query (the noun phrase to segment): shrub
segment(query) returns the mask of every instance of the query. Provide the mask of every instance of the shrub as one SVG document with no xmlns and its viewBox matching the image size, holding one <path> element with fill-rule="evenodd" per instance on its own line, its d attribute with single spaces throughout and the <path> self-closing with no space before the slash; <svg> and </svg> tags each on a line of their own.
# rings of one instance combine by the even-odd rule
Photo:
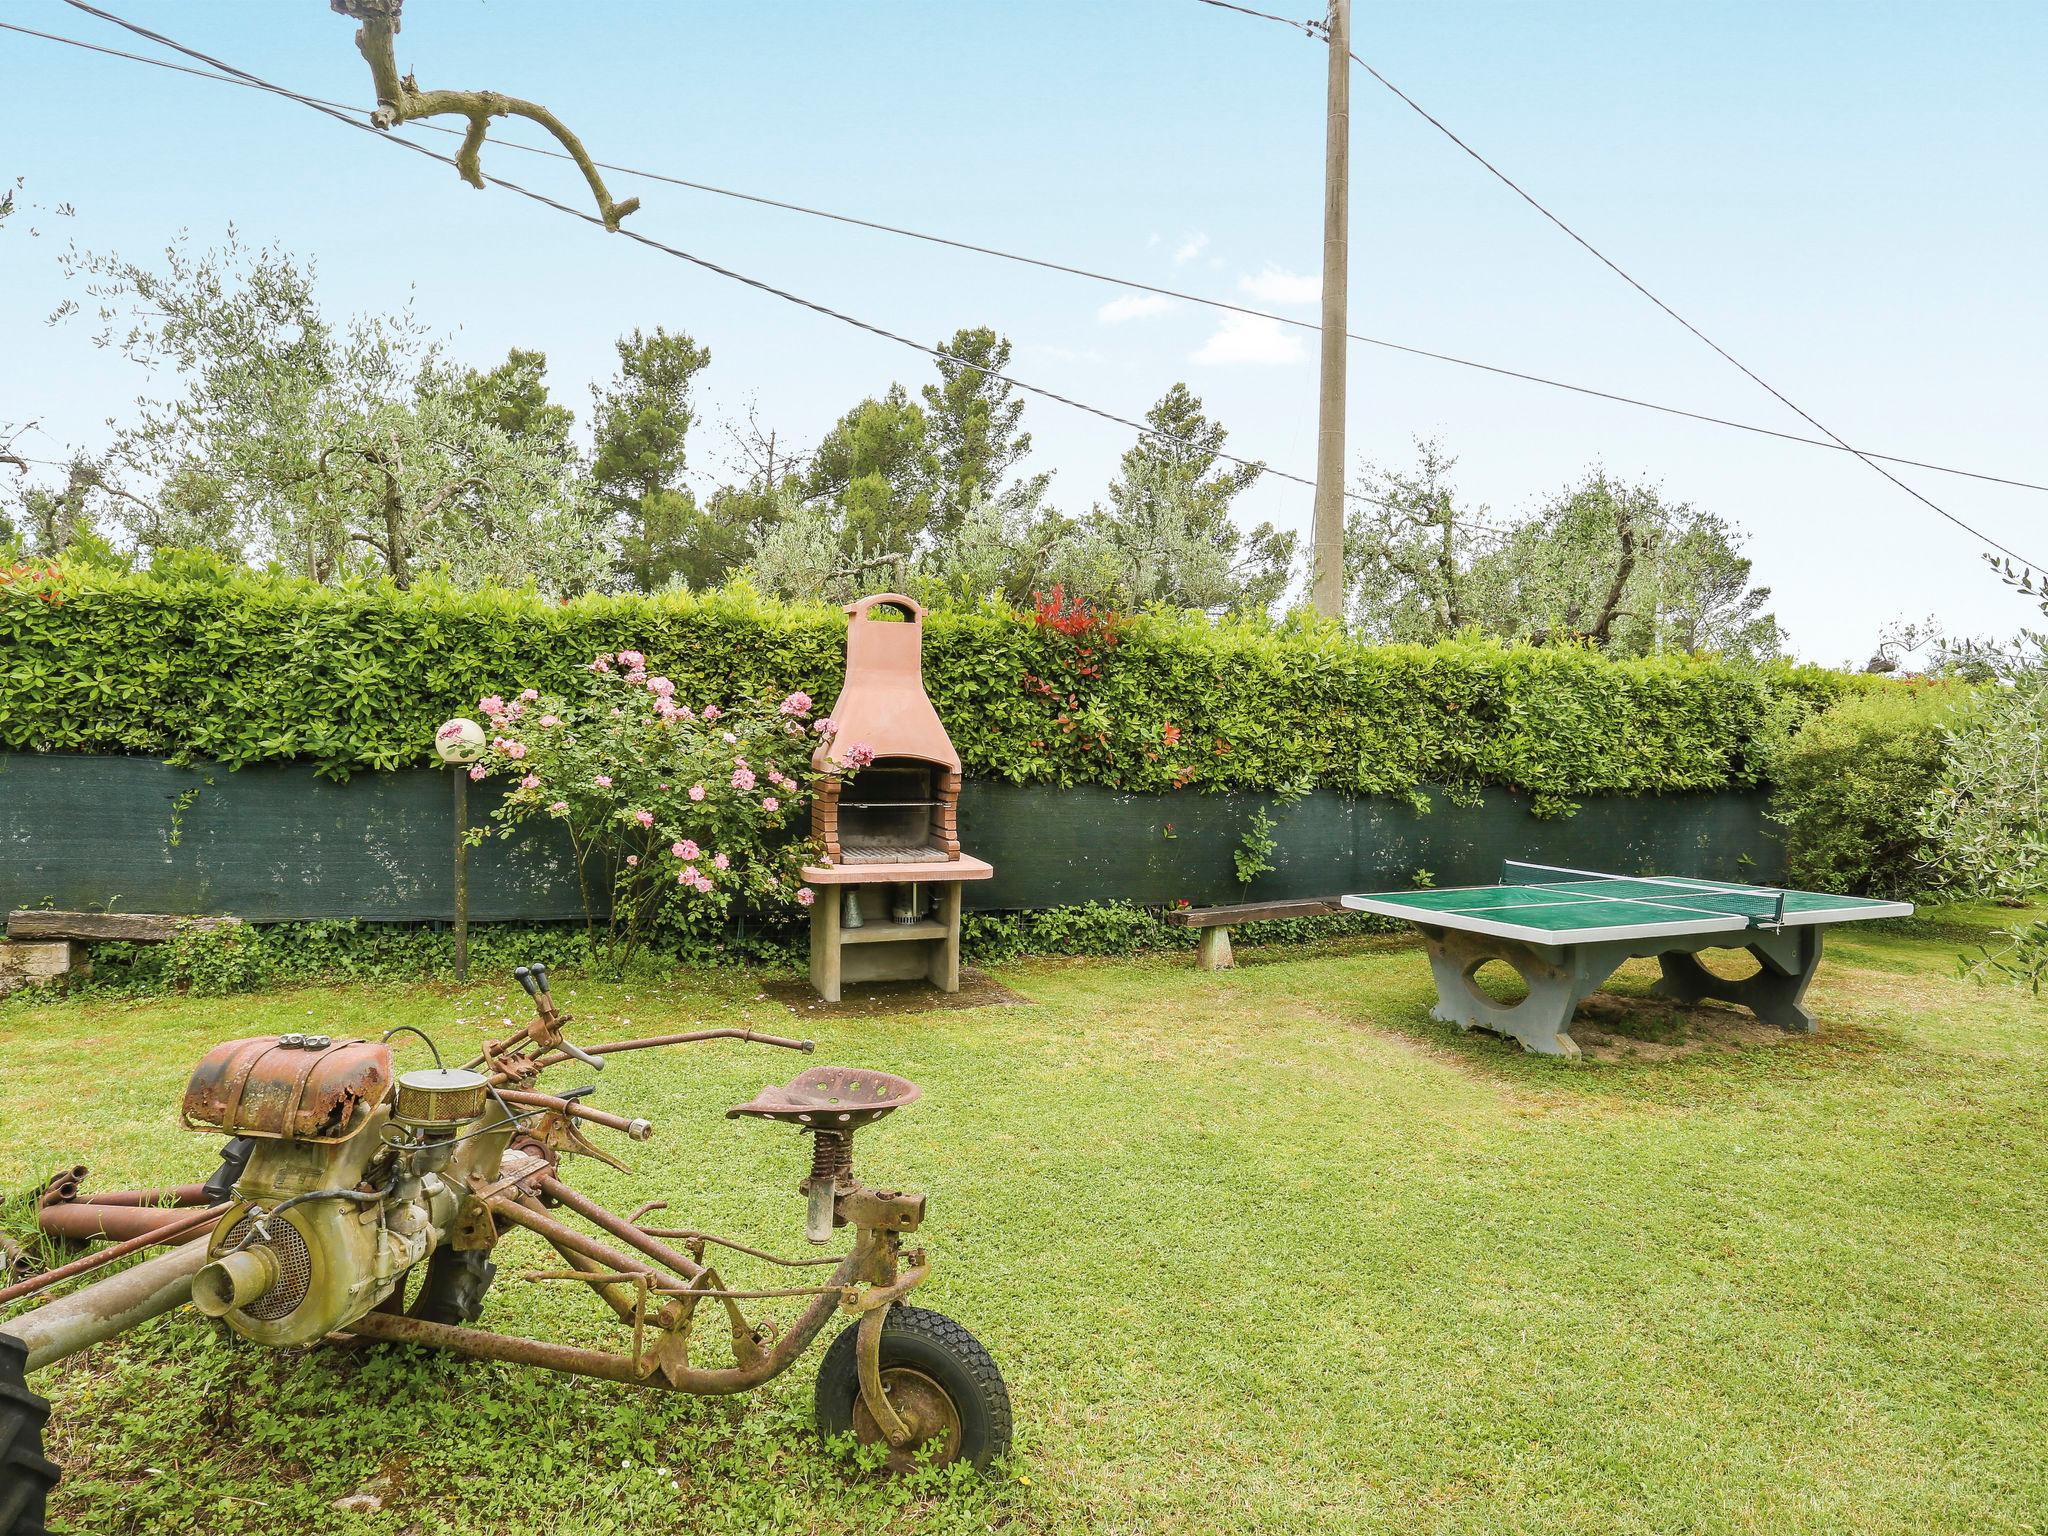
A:
<svg viewBox="0 0 2048 1536">
<path fill-rule="evenodd" d="M 1922 817 L 1922 830 L 1931 844 L 1934 870 L 1942 890 L 1957 896 L 1990 898 L 2015 905 L 2048 885 L 2048 671 L 2036 670 L 2021 675 L 2011 686 L 1980 687 L 1952 713 L 1943 729 L 1944 746 L 1941 769 Z"/>
<path fill-rule="evenodd" d="M 478 701 L 491 733 L 485 756 L 467 770 L 473 780 L 500 774 L 514 783 L 496 813 L 504 833 L 537 816 L 562 822 L 570 843 L 590 935 L 610 968 L 622 967 L 658 930 L 717 931 L 737 912 L 812 904 L 814 893 L 800 883 L 799 867 L 810 848 L 791 833 L 811 777 L 811 697 L 801 692 L 757 702 L 677 701 L 674 680 L 649 671 L 642 652 L 601 652 L 585 665 L 574 693 L 554 694 L 526 687 L 509 700 L 494 693 Z"/>
<path fill-rule="evenodd" d="M 997 606 L 935 611 L 926 622 L 926 683 L 970 776 L 1052 784 L 1098 783 L 1135 792 L 1322 787 L 1362 794 L 1411 794 L 1426 783 L 1523 789 L 1548 813 L 1593 794 L 1700 792 L 1757 783 L 1772 736 L 1834 699 L 1884 685 L 1818 669 L 1679 656 L 1613 661 L 1581 648 L 1509 646 L 1469 639 L 1432 646 L 1367 646 L 1320 622 L 1209 621 L 1197 614 L 1158 611 L 1112 619 L 1059 604 L 1028 615 Z M 767 603 L 742 586 L 713 595 L 589 596 L 561 604 L 501 589 L 464 593 L 427 581 L 404 593 L 374 584 L 326 588 L 282 577 L 173 571 L 163 576 L 66 567 L 51 595 L 0 585 L 0 748 L 137 754 L 228 764 L 300 760 L 333 777 L 427 762 L 433 727 L 513 679 L 554 695 L 575 692 L 584 658 L 633 647 L 686 698 L 738 700 L 802 691 L 828 701 L 840 683 L 845 619 L 835 608 Z"/>
<path fill-rule="evenodd" d="M 1794 885 L 1834 892 L 1889 897 L 1907 896 L 1929 884 L 1929 847 L 1921 823 L 1944 764 L 1944 725 L 1963 690 L 1954 685 L 1917 684 L 1863 693 L 1809 718 L 1774 756 L 1771 815 L 1784 826 L 1788 877 Z"/>
</svg>

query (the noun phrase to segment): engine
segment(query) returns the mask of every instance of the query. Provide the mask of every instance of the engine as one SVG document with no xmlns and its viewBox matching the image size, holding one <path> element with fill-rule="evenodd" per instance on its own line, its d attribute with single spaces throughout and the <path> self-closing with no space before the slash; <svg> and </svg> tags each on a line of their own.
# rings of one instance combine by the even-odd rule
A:
<svg viewBox="0 0 2048 1536">
<path fill-rule="evenodd" d="M 192 1305 L 253 1340 L 276 1347 L 309 1343 L 356 1320 L 386 1300 L 408 1271 L 448 1240 L 473 1200 L 466 1182 L 470 1171 L 494 1169 L 514 1129 L 510 1117 L 495 1113 L 485 1126 L 489 1079 L 475 1071 L 436 1067 L 395 1076 L 388 1044 L 289 1034 L 227 1042 L 207 1053 L 188 1083 L 181 1112 L 187 1128 L 232 1135 L 229 1165 L 245 1157 L 232 1185 L 233 1204 L 213 1230 L 206 1264 L 192 1280 Z"/>
</svg>

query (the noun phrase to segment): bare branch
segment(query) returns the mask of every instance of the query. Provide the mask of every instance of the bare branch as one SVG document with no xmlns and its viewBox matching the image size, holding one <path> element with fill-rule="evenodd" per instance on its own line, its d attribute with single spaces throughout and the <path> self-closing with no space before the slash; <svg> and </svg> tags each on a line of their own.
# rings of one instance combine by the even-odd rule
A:
<svg viewBox="0 0 2048 1536">
<path fill-rule="evenodd" d="M 395 43 L 403 0 L 330 0 L 332 10 L 360 22 L 355 44 L 371 69 L 378 104 L 370 120 L 382 129 L 438 115 L 458 115 L 468 119 L 468 127 L 456 158 L 458 172 L 467 183 L 480 189 L 485 185 L 479 156 L 491 118 L 516 115 L 539 124 L 552 135 L 584 174 L 606 229 L 616 233 L 621 221 L 639 207 L 638 197 L 614 202 L 581 140 L 548 109 L 536 103 L 486 90 L 420 90 L 412 75 L 399 76 L 395 58 Z"/>
</svg>

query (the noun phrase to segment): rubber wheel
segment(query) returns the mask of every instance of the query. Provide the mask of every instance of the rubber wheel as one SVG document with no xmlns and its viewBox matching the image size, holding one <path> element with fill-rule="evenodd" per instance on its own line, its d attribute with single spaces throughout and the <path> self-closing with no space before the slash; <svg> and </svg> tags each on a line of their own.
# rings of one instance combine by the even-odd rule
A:
<svg viewBox="0 0 2048 1536">
<path fill-rule="evenodd" d="M 913 1447 L 890 1450 L 887 1466 L 892 1473 L 916 1467 L 922 1446 L 933 1445 L 929 1462 L 941 1465 L 963 1460 L 981 1471 L 1009 1450 L 1012 1436 L 1012 1412 L 1007 1388 L 992 1356 L 968 1330 L 937 1312 L 898 1304 L 888 1310 L 880 1339 L 880 1371 L 885 1393 L 920 1437 Z M 815 1393 L 815 1411 L 819 1432 L 828 1437 L 851 1431 L 862 1444 L 884 1443 L 884 1438 L 860 1397 L 856 1351 L 857 1324 L 845 1328 L 833 1341 L 820 1366 Z"/>
<path fill-rule="evenodd" d="M 496 1274 L 495 1266 L 485 1252 L 456 1250 L 443 1246 L 431 1254 L 420 1290 L 408 1309 L 409 1315 L 420 1320 L 455 1326 L 473 1323 L 482 1312 L 484 1297 Z"/>
<path fill-rule="evenodd" d="M 49 1415 L 49 1403 L 24 1385 L 27 1347 L 11 1336 L 0 1334 L 0 1536 L 46 1536 L 46 1495 L 58 1483 L 60 1468 L 42 1455 L 42 1434 Z"/>
</svg>

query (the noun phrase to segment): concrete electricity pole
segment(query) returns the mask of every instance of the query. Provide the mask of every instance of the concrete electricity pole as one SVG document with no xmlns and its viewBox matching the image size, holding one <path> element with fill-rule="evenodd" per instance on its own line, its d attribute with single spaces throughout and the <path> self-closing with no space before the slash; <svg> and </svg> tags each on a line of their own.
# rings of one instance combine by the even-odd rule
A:
<svg viewBox="0 0 2048 1536">
<path fill-rule="evenodd" d="M 1319 419 L 1311 578 L 1311 602 L 1318 615 L 1340 619 L 1343 606 L 1344 481 L 1347 344 L 1350 31 L 1351 0 L 1331 0 L 1327 25 L 1329 49 L 1326 124 L 1326 164 Z"/>
</svg>

